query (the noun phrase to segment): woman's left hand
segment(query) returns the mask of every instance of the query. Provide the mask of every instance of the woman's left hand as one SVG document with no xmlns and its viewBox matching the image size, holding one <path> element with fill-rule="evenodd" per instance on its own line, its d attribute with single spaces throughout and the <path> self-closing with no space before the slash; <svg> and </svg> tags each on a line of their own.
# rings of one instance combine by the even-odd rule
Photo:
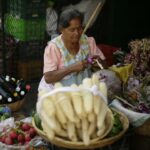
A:
<svg viewBox="0 0 150 150">
<path fill-rule="evenodd" d="M 99 60 L 101 58 L 97 55 L 94 55 L 87 58 L 88 63 L 92 65 L 96 64 L 96 61 L 94 60 Z"/>
<path fill-rule="evenodd" d="M 97 60 L 103 67 L 103 68 L 107 68 L 108 67 L 106 61 L 107 60 L 103 60 L 98 56 L 100 55 L 94 55 L 88 58 L 89 62 L 92 66 L 92 67 L 96 67 L 96 68 L 100 66 L 97 64 Z"/>
</svg>

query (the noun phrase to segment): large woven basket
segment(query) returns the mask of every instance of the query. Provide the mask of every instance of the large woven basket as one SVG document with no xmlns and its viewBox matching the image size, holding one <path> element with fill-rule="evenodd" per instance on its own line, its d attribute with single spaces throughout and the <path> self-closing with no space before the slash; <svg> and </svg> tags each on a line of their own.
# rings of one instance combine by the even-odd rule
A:
<svg viewBox="0 0 150 150">
<path fill-rule="evenodd" d="M 33 146 L 30 146 L 30 144 L 24 145 L 18 146 L 20 145 L 8 145 L 4 143 L 1 143 L 0 141 L 0 150 L 45 150 L 45 147 L 41 146 L 37 148 L 38 147 L 34 148 Z"/>
<path fill-rule="evenodd" d="M 114 110 L 120 114 L 120 119 L 122 123 L 123 127 L 123 130 L 117 135 L 112 137 L 96 140 L 92 140 L 88 146 L 84 145 L 83 142 L 74 142 L 63 140 L 65 139 L 55 138 L 54 140 L 50 140 L 43 131 L 37 128 L 35 124 L 34 120 L 33 118 L 32 123 L 34 127 L 40 136 L 45 139 L 45 140 L 54 144 L 58 146 L 70 149 L 88 149 L 99 148 L 112 144 L 121 138 L 127 130 L 129 126 L 129 122 L 127 117 L 122 113 L 117 111 L 118 110 Z"/>
<path fill-rule="evenodd" d="M 23 100 L 19 100 L 13 103 L 7 104 L 1 104 L 0 106 L 6 106 L 10 108 L 12 112 L 18 111 L 18 110 L 22 108 L 20 107 L 22 107 L 25 100 L 26 99 L 21 99 Z"/>
<path fill-rule="evenodd" d="M 136 128 L 135 129 L 135 133 L 137 133 L 137 134 L 150 137 L 150 119 L 148 119 L 144 124 Z"/>
</svg>

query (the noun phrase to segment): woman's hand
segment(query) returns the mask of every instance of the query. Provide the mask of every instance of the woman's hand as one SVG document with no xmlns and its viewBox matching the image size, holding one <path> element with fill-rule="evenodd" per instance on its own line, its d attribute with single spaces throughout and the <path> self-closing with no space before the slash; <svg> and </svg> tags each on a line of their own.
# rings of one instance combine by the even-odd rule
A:
<svg viewBox="0 0 150 150">
<path fill-rule="evenodd" d="M 88 65 L 88 64 L 87 60 L 83 60 L 85 61 L 80 61 L 70 66 L 74 71 L 75 72 L 79 72 L 85 69 Z"/>
<path fill-rule="evenodd" d="M 95 60 L 99 60 L 101 58 L 97 55 L 95 55 L 88 57 L 87 60 L 89 64 L 93 64 L 96 63 Z"/>
<path fill-rule="evenodd" d="M 106 60 L 103 60 L 99 57 L 99 55 L 94 55 L 88 58 L 88 61 L 92 65 L 93 69 L 95 67 L 96 68 L 98 67 L 99 69 L 100 65 L 102 65 L 103 68 L 107 69 L 107 63 L 106 63 Z M 98 64 L 98 63 L 100 63 Z M 101 64 L 99 65 L 99 64 Z"/>
</svg>

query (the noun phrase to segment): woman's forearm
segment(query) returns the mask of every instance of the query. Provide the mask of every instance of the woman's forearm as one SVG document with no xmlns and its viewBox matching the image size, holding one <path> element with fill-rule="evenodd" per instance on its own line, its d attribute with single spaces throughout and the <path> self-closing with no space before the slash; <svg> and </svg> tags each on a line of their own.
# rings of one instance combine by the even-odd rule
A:
<svg viewBox="0 0 150 150">
<path fill-rule="evenodd" d="M 44 76 L 46 83 L 54 83 L 59 81 L 65 77 L 65 76 L 70 74 L 70 73 L 74 72 L 73 68 L 71 67 L 67 67 L 65 68 L 53 71 L 46 72 L 44 75 Z"/>
<path fill-rule="evenodd" d="M 85 69 L 87 66 L 87 62 L 85 59 L 84 61 L 80 61 L 67 67 L 65 67 L 61 69 L 53 71 L 46 72 L 44 75 L 45 81 L 48 83 L 54 83 L 61 80 L 62 79 L 67 75 L 68 75 L 74 72 L 80 72 L 80 71 Z"/>
</svg>

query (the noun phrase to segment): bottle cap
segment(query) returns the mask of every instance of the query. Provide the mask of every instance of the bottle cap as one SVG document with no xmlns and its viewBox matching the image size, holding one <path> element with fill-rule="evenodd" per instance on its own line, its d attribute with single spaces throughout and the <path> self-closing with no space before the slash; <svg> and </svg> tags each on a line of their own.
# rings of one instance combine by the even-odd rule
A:
<svg viewBox="0 0 150 150">
<path fill-rule="evenodd" d="M 24 96 L 22 95 L 25 95 L 25 93 L 26 92 L 22 91 L 21 90 L 20 95 Z"/>
<path fill-rule="evenodd" d="M 8 102 L 12 102 L 12 98 L 10 96 L 8 99 Z"/>
<path fill-rule="evenodd" d="M 16 80 L 14 77 L 10 78 L 13 79 L 11 80 L 15 82 Z"/>
<path fill-rule="evenodd" d="M 31 88 L 31 86 L 30 85 L 26 85 L 26 90 L 28 90 L 28 92 Z"/>
<path fill-rule="evenodd" d="M 9 82 L 10 81 L 9 76 L 6 76 L 5 80 Z"/>
<path fill-rule="evenodd" d="M 9 78 L 9 75 L 6 75 L 6 78 Z"/>
<path fill-rule="evenodd" d="M 16 91 L 18 92 L 22 89 L 20 87 L 16 87 Z"/>
<path fill-rule="evenodd" d="M 18 95 L 18 93 L 16 92 L 12 95 L 15 97 L 19 96 Z"/>
</svg>

